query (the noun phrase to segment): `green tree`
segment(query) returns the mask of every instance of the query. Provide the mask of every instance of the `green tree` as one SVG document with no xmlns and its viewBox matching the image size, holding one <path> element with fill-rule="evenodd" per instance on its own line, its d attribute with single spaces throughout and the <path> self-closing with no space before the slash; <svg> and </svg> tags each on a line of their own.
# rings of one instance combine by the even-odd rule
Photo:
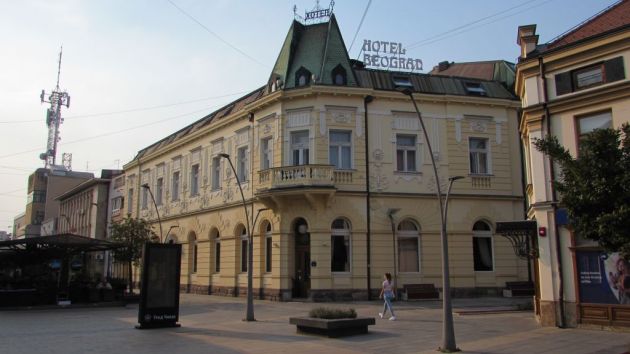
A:
<svg viewBox="0 0 630 354">
<path fill-rule="evenodd" d="M 549 136 L 535 141 L 536 148 L 551 158 L 560 167 L 561 177 L 555 181 L 555 186 L 561 195 L 561 204 L 567 208 L 571 225 L 578 235 L 598 242 L 601 247 L 608 252 L 619 252 L 625 257 L 630 256 L 630 125 L 625 124 L 619 129 L 598 129 L 580 139 L 577 158 L 573 158 L 570 154 L 559 142 L 555 136 Z"/>
<path fill-rule="evenodd" d="M 124 244 L 125 247 L 118 249 L 114 252 L 114 258 L 118 261 L 128 263 L 128 270 L 129 290 L 133 289 L 133 278 L 132 265 L 139 266 L 142 253 L 143 245 L 148 242 L 156 242 L 158 238 L 147 221 L 143 219 L 138 219 L 127 217 L 120 223 L 112 224 L 110 237 L 113 242 Z"/>
</svg>

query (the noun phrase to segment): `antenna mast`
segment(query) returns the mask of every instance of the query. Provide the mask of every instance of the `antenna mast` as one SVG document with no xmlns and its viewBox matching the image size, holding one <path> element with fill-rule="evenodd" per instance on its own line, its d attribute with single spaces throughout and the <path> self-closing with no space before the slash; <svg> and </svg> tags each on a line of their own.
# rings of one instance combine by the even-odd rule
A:
<svg viewBox="0 0 630 354">
<path fill-rule="evenodd" d="M 70 97 L 67 92 L 61 90 L 59 86 L 60 75 L 62 54 L 63 47 L 62 46 L 59 55 L 57 80 L 55 89 L 46 97 L 46 93 L 43 89 L 40 96 L 41 103 L 50 103 L 50 108 L 47 109 L 46 122 L 48 128 L 47 147 L 46 152 L 40 154 L 40 159 L 45 160 L 45 168 L 52 168 L 56 164 L 57 144 L 60 140 L 59 133 L 59 128 L 61 123 L 63 123 L 63 119 L 61 116 L 61 107 L 64 106 L 69 109 Z"/>
</svg>

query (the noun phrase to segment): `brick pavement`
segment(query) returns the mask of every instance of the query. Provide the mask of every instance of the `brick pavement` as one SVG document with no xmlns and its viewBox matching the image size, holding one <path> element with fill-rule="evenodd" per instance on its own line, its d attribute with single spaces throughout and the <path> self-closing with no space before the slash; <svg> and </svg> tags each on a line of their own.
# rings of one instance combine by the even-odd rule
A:
<svg viewBox="0 0 630 354">
<path fill-rule="evenodd" d="M 419 353 L 435 353 L 435 348 L 440 345 L 441 329 L 441 305 L 438 301 L 396 303 L 398 321 L 377 320 L 377 324 L 370 327 L 370 334 L 336 339 L 297 334 L 294 326 L 289 325 L 287 318 L 306 314 L 311 308 L 322 304 L 294 302 L 284 303 L 261 301 L 255 301 L 256 322 L 241 322 L 245 312 L 245 299 L 194 295 L 182 295 L 180 314 L 181 329 L 134 330 L 137 319 L 137 306 L 101 308 L 85 308 L 42 310 L 0 311 L 0 354 L 30 353 L 204 353 Z M 530 313 L 524 312 L 455 316 L 455 329 L 458 346 L 466 353 L 603 353 L 620 354 L 630 350 L 630 333 L 580 329 L 543 328 L 538 326 Z M 513 300 L 485 298 L 481 299 L 455 299 L 454 308 L 505 306 Z M 361 316 L 376 316 L 381 308 L 380 302 L 357 302 L 344 304 L 323 304 L 334 307 L 354 307 Z"/>
</svg>

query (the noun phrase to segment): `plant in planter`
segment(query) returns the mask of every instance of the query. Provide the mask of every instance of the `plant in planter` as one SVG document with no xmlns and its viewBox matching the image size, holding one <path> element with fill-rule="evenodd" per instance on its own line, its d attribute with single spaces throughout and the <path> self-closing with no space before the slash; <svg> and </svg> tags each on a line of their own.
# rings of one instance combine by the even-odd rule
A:
<svg viewBox="0 0 630 354">
<path fill-rule="evenodd" d="M 357 312 L 353 309 L 338 309 L 322 307 L 318 307 L 311 310 L 308 317 L 294 317 L 290 318 L 290 323 L 296 325 L 298 332 L 311 333 L 325 335 L 332 338 L 350 335 L 360 334 L 364 334 L 368 333 L 368 325 L 375 325 L 375 319 L 366 317 L 357 317 Z"/>
</svg>

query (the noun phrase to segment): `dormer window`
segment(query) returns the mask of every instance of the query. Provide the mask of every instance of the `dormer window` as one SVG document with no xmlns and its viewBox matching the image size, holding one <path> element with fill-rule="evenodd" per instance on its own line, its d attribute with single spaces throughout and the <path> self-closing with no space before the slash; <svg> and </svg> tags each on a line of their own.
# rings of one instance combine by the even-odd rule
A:
<svg viewBox="0 0 630 354">
<path fill-rule="evenodd" d="M 465 86 L 466 90 L 469 95 L 481 96 L 485 96 L 487 95 L 485 90 L 479 82 L 465 82 Z"/>
<path fill-rule="evenodd" d="M 347 83 L 347 76 L 345 68 L 339 64 L 332 71 L 332 80 L 334 85 L 339 85 L 339 86 L 348 84 Z"/>
<path fill-rule="evenodd" d="M 305 68 L 304 67 L 300 67 L 300 68 L 296 73 L 296 82 L 295 87 L 305 86 L 309 84 L 310 84 L 311 72 Z"/>
<path fill-rule="evenodd" d="M 407 89 L 413 89 L 413 85 L 411 82 L 409 77 L 405 76 L 393 76 L 392 80 L 395 88 Z"/>
</svg>

